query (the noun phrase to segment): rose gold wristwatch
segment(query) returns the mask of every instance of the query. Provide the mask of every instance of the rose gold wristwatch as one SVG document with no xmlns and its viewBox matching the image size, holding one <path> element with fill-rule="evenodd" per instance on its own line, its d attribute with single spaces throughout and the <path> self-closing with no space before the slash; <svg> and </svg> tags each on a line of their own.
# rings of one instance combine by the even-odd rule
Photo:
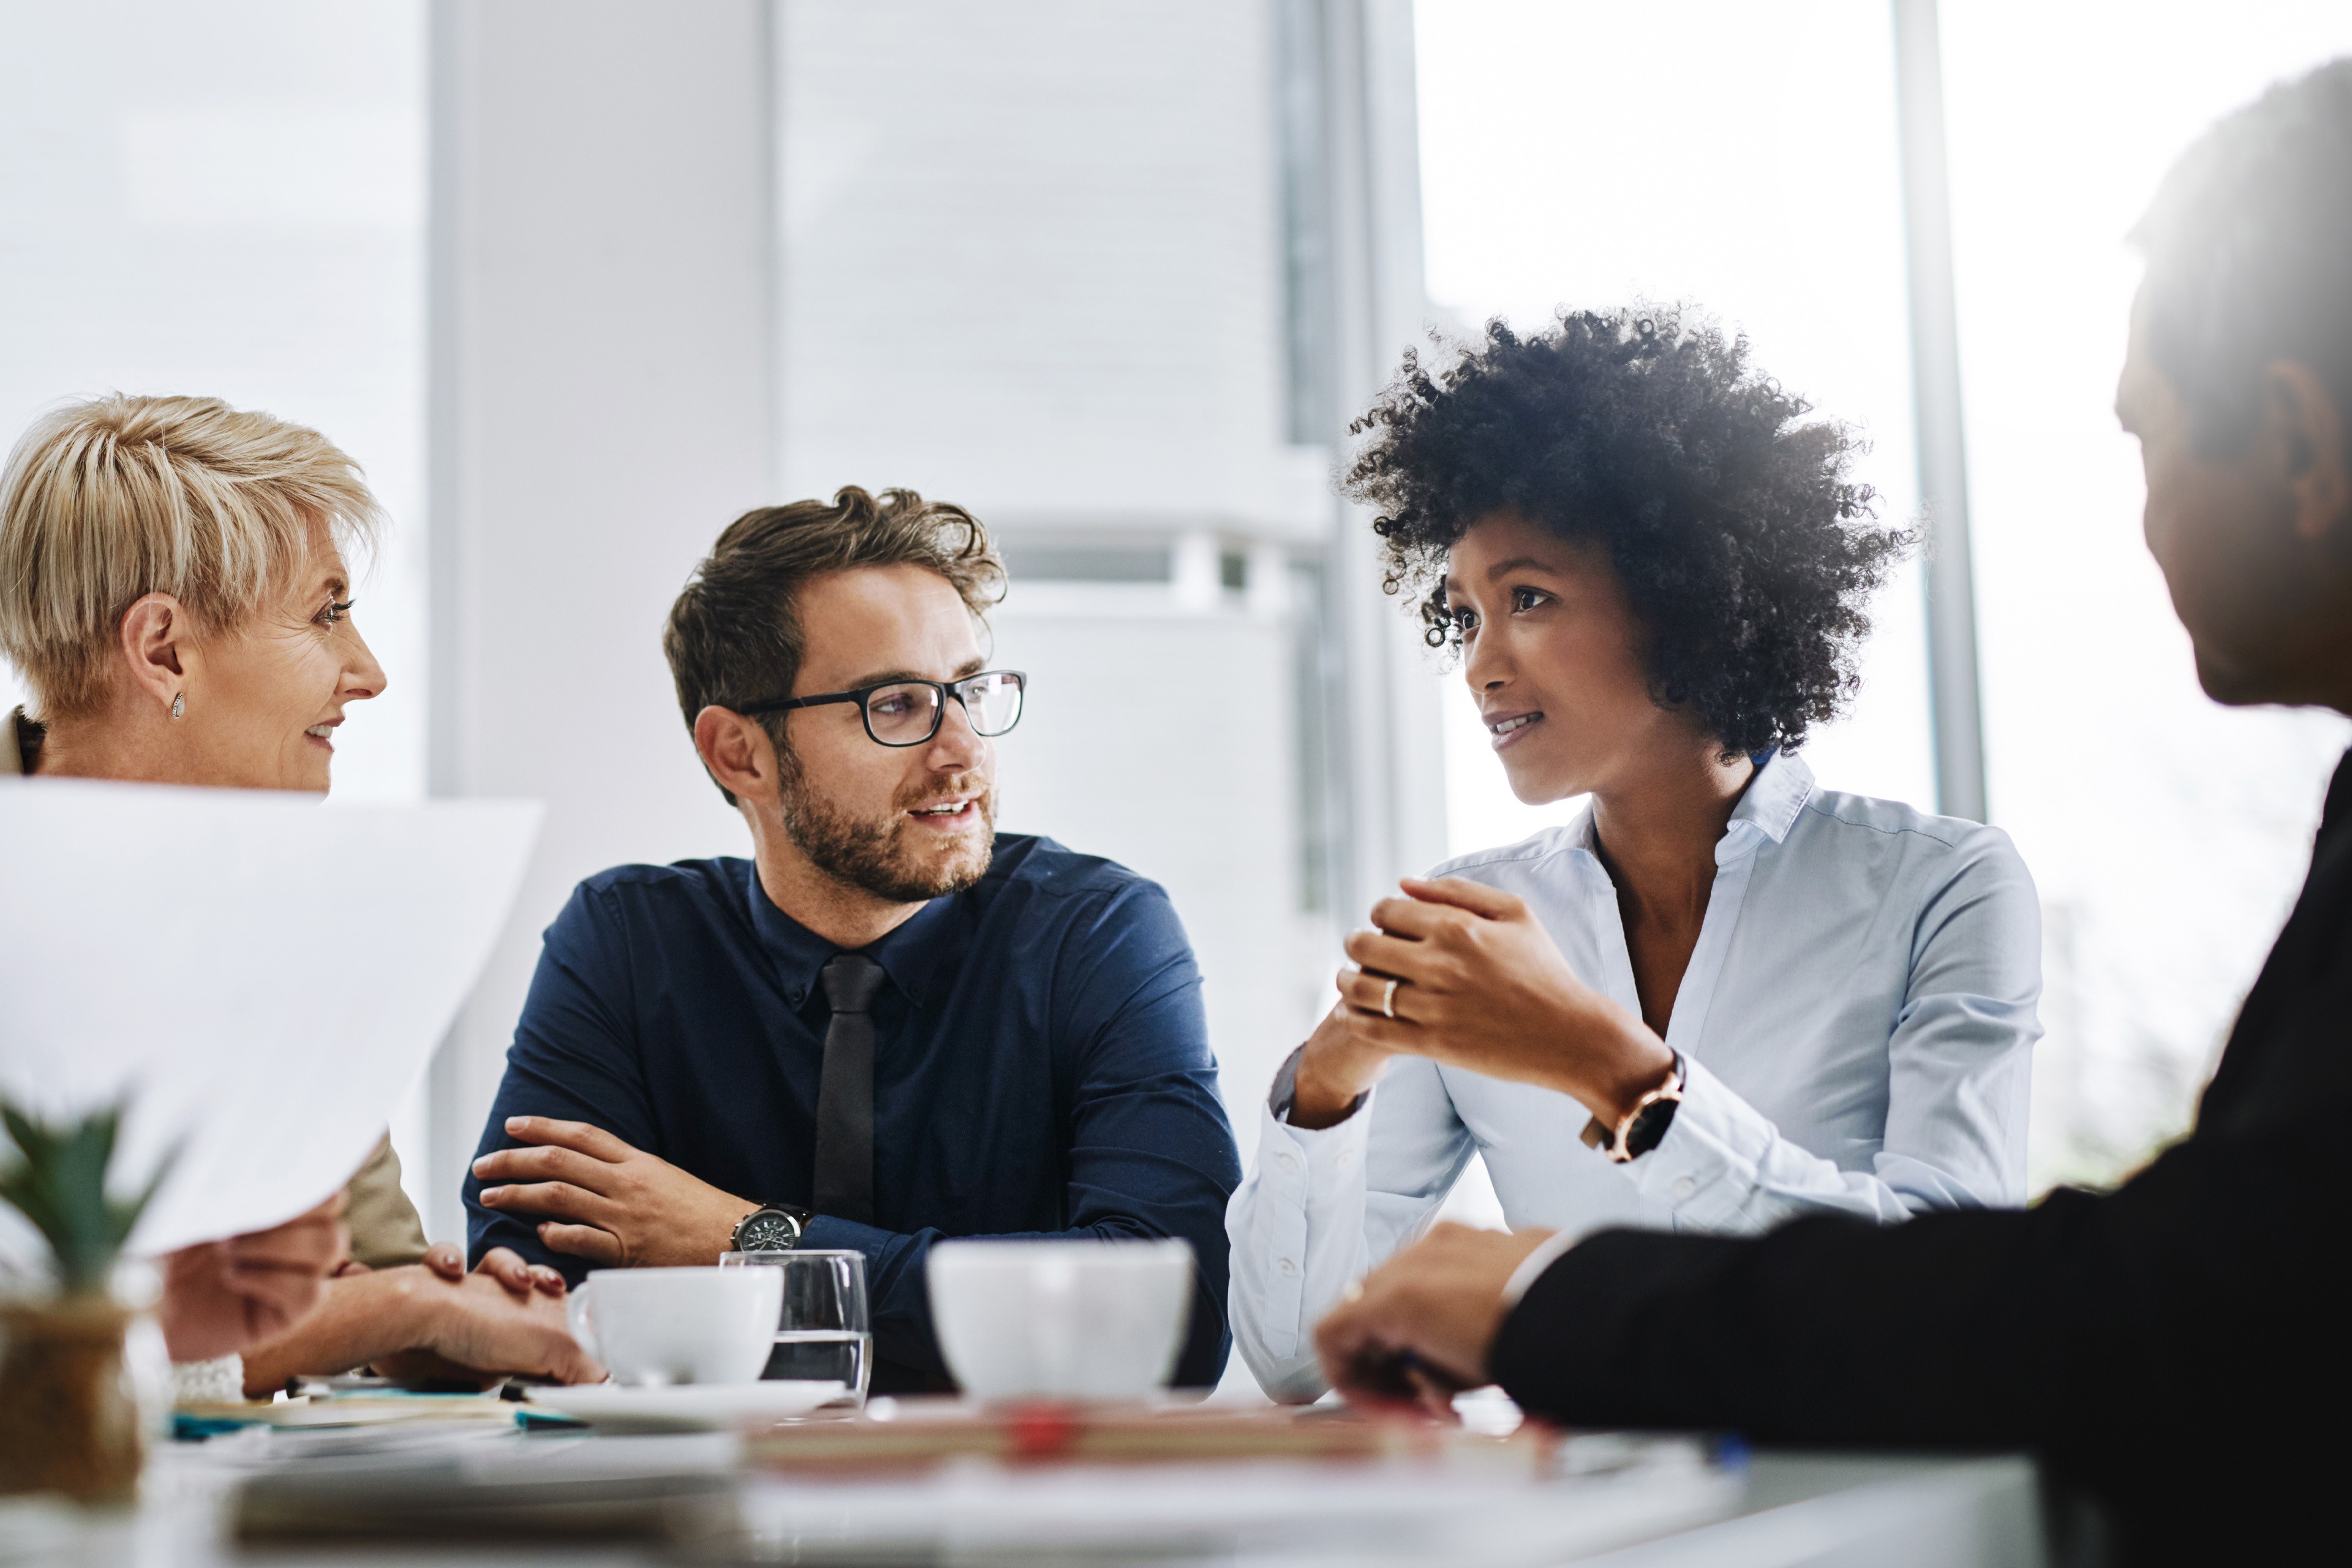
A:
<svg viewBox="0 0 2352 1568">
<path fill-rule="evenodd" d="M 1601 1152 L 1614 1163 L 1628 1163 L 1655 1148 L 1666 1134 L 1683 1098 L 1687 1079 L 1686 1065 L 1681 1053 L 1675 1051 L 1668 1078 L 1659 1086 L 1643 1093 L 1612 1130 L 1596 1116 L 1591 1119 L 1580 1135 L 1580 1142 Z"/>
</svg>

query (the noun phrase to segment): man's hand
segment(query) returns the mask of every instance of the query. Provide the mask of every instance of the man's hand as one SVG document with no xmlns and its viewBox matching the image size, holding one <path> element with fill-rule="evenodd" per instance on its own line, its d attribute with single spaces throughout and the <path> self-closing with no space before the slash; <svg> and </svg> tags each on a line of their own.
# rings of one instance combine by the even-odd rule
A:
<svg viewBox="0 0 2352 1568">
<path fill-rule="evenodd" d="M 1506 1315 L 1502 1293 L 1520 1263 L 1551 1233 L 1540 1229 L 1507 1234 L 1441 1223 L 1426 1238 L 1394 1256 L 1359 1284 L 1315 1329 L 1317 1351 L 1328 1381 L 1351 1403 L 1368 1406 L 1413 1406 L 1450 1418 L 1452 1394 L 1488 1382 L 1487 1363 L 1493 1341 Z"/>
<path fill-rule="evenodd" d="M 1352 1034 L 1364 1048 L 1417 1055 L 1492 1077 L 1538 1085 L 1571 1095 L 1612 1125 L 1673 1069 L 1673 1053 L 1637 1016 L 1582 982 L 1520 899 L 1465 879 L 1404 880 L 1405 898 L 1383 899 L 1370 912 L 1378 930 L 1355 932 L 1345 949 L 1361 970 L 1342 972 L 1339 983 Z"/>
<path fill-rule="evenodd" d="M 341 1221 L 346 1194 L 340 1190 L 313 1210 L 273 1229 L 188 1247 L 168 1255 L 163 1260 L 163 1285 L 157 1315 L 172 1360 L 181 1363 L 206 1361 L 232 1353 L 286 1331 L 317 1307 L 327 1279 L 346 1258 L 349 1237 Z"/>
<path fill-rule="evenodd" d="M 484 1206 L 507 1213 L 546 1216 L 536 1229 L 549 1249 L 608 1267 L 712 1265 L 725 1249 L 738 1222 L 759 1205 L 706 1184 L 663 1160 L 636 1150 L 606 1131 L 584 1123 L 520 1115 L 507 1120 L 504 1131 L 528 1146 L 495 1151 L 473 1163 Z"/>
</svg>

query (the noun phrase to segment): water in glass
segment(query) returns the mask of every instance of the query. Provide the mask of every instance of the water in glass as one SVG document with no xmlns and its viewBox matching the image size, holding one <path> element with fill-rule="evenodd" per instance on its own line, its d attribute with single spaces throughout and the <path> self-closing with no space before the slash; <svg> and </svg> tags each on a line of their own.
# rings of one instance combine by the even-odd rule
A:
<svg viewBox="0 0 2352 1568">
<path fill-rule="evenodd" d="M 762 1374 L 764 1379 L 839 1381 L 846 1393 L 824 1409 L 862 1408 L 870 1375 L 871 1336 L 863 1255 L 853 1250 L 798 1249 L 772 1252 L 728 1252 L 719 1258 L 721 1268 L 762 1267 L 783 1270 L 785 1284 L 773 1346 Z"/>
<path fill-rule="evenodd" d="M 869 1374 L 871 1334 L 836 1330 L 780 1330 L 762 1376 L 766 1379 L 841 1381 L 850 1392 L 846 1403 L 862 1403 Z"/>
</svg>

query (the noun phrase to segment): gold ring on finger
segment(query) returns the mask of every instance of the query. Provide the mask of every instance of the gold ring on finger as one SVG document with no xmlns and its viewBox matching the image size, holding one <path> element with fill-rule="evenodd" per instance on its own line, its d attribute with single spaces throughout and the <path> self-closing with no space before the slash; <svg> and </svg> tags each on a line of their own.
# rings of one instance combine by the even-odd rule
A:
<svg viewBox="0 0 2352 1568">
<path fill-rule="evenodd" d="M 1381 1012 L 1385 1017 L 1393 1020 L 1397 1016 L 1393 1008 L 1393 1003 L 1400 983 L 1398 979 L 1391 977 L 1387 980 L 1381 1005 Z"/>
</svg>

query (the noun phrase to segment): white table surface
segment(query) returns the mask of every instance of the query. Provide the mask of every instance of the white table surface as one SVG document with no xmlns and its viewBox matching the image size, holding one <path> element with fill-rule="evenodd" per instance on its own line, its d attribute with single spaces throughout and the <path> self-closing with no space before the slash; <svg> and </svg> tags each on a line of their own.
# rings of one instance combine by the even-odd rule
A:
<svg viewBox="0 0 2352 1568">
<path fill-rule="evenodd" d="M 0 1500 L 0 1564 L 70 1568 L 226 1568 L 233 1564 L 493 1564 L 581 1568 L 690 1562 L 1123 1564 L 1217 1563 L 1241 1568 L 1358 1563 L 1604 1564 L 1611 1568 L 1795 1568 L 1799 1565 L 2044 1568 L 2035 1469 L 2028 1458 L 1844 1456 L 1767 1451 L 1728 1467 L 1708 1462 L 1697 1443 L 1580 1439 L 1570 1464 L 1587 1472 L 1540 1482 L 1408 1466 L 1316 1468 L 1268 1463 L 1143 1469 L 1076 1467 L 1013 1473 L 975 1465 L 906 1480 L 819 1483 L 748 1475 L 741 1491 L 742 1529 L 697 1553 L 637 1546 L 455 1544 L 444 1542 L 243 1546 L 224 1538 L 222 1504 L 241 1477 L 290 1463 L 284 1440 L 257 1431 L 203 1445 L 166 1445 L 155 1455 L 138 1510 L 98 1516 L 40 1500 Z M 586 1477 L 730 1469 L 735 1445 L 730 1437 L 558 1437 L 481 1433 L 411 1442 L 417 1458 L 459 1458 L 485 1473 Z"/>
</svg>

